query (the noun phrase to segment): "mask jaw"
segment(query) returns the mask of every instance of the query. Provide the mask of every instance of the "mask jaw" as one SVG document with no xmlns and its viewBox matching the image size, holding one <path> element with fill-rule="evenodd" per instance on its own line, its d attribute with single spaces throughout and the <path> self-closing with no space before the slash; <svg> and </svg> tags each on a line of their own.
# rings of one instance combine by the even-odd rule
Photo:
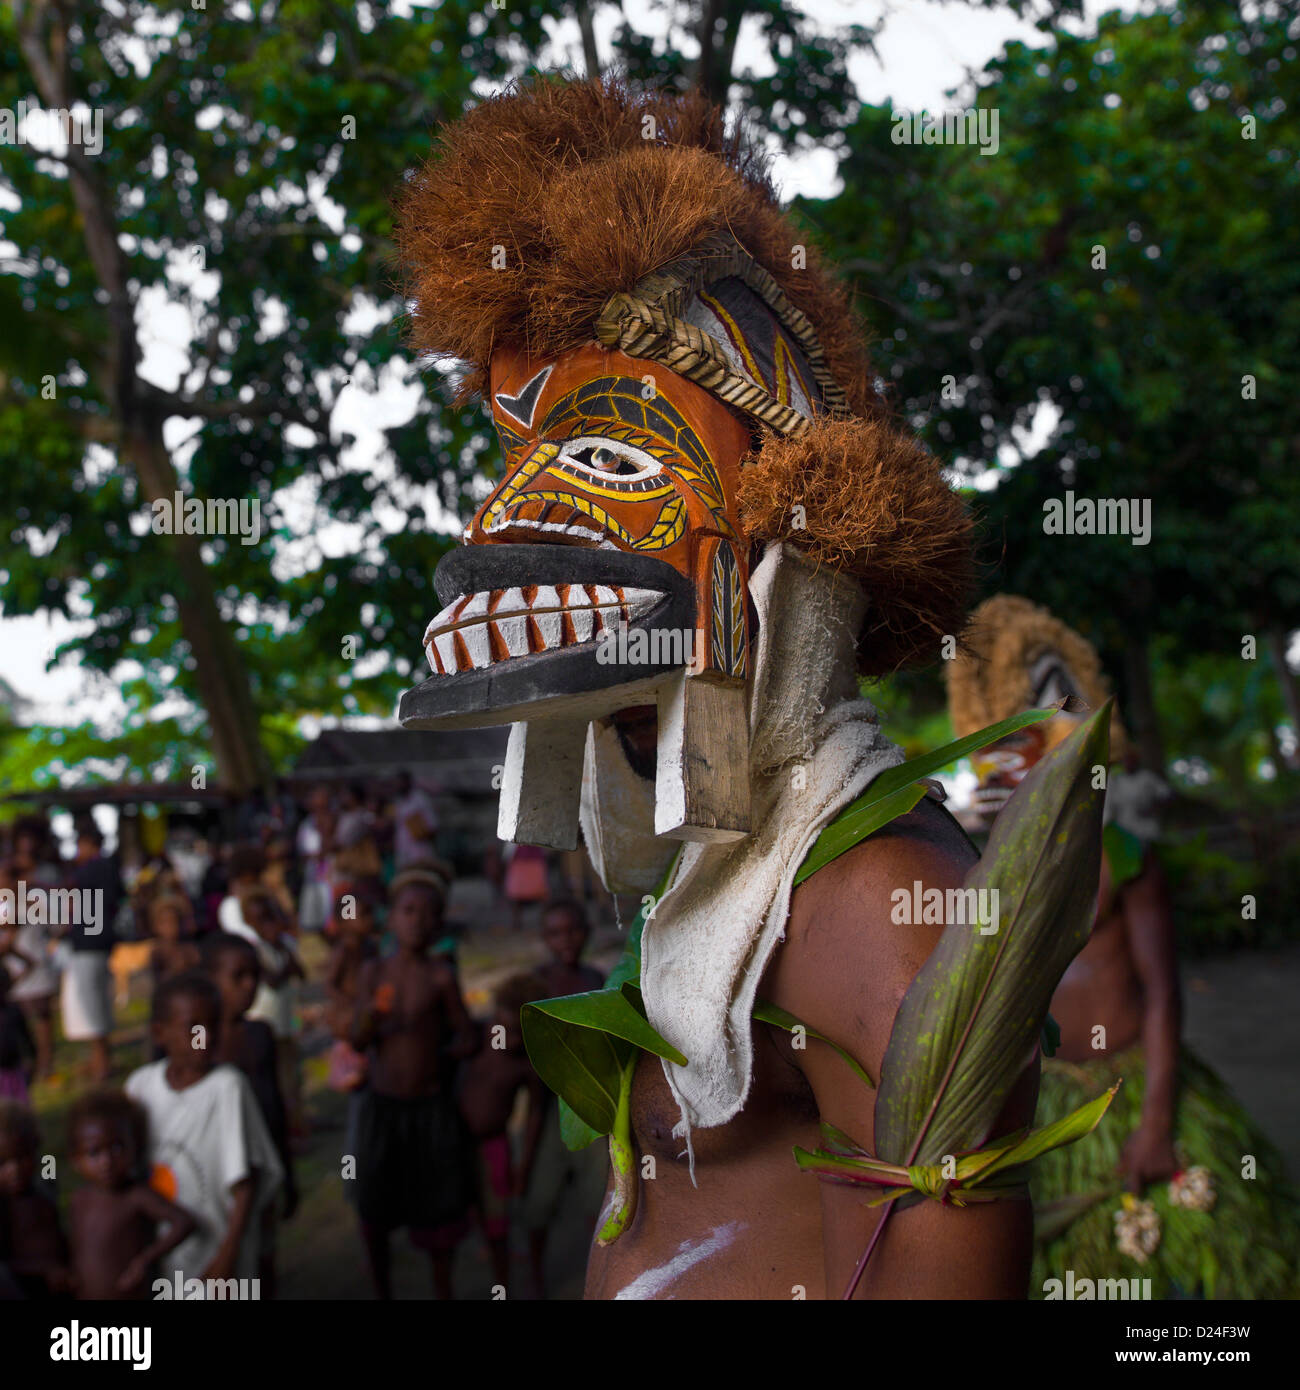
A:
<svg viewBox="0 0 1300 1390">
<path fill-rule="evenodd" d="M 748 684 L 750 639 L 747 584 L 732 542 L 713 535 L 704 539 L 696 559 L 697 607 L 694 659 L 689 667 L 667 679 L 659 692 L 655 833 L 666 838 L 705 843 L 726 843 L 744 838 L 751 832 L 749 710 Z"/>
<path fill-rule="evenodd" d="M 661 683 L 656 694 L 658 729 L 655 786 L 655 835 L 690 842 L 725 843 L 743 839 L 751 832 L 747 695 L 744 685 L 722 682 L 680 670 Z M 579 717 L 524 720 L 512 724 L 502 776 L 496 834 L 503 840 L 559 850 L 575 850 L 579 840 L 579 814 L 589 719 Z"/>
</svg>

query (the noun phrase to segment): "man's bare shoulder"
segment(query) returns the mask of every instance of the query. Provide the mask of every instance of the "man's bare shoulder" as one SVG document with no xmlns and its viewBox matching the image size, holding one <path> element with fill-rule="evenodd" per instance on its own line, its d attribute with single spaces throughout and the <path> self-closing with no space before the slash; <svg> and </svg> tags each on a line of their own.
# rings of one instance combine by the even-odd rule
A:
<svg viewBox="0 0 1300 1390">
<path fill-rule="evenodd" d="M 928 798 L 910 812 L 826 866 L 794 892 L 785 941 L 763 983 L 768 998 L 849 1049 L 875 1074 L 901 999 L 942 934 L 942 925 L 894 921 L 893 891 L 902 888 L 911 896 L 915 884 L 943 889 L 959 886 L 979 856 L 957 824 L 943 808 Z"/>
<path fill-rule="evenodd" d="M 937 802 L 927 797 L 914 808 L 827 865 L 798 889 L 792 902 L 791 925 L 801 918 L 802 935 L 830 933 L 856 938 L 864 933 L 898 925 L 892 921 L 891 894 L 898 887 L 911 887 L 916 880 L 942 887 L 959 884 L 980 856 L 953 817 Z"/>
</svg>

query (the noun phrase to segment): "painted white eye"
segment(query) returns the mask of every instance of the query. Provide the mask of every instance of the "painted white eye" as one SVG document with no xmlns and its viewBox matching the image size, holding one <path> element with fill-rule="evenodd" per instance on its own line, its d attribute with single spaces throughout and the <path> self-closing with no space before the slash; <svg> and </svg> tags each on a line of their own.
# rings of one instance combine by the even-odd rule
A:
<svg viewBox="0 0 1300 1390">
<path fill-rule="evenodd" d="M 635 481 L 656 476 L 664 470 L 662 464 L 643 450 L 621 441 L 598 437 L 581 437 L 565 442 L 558 459 L 577 471 L 600 477 L 616 477 L 621 481 Z"/>
</svg>

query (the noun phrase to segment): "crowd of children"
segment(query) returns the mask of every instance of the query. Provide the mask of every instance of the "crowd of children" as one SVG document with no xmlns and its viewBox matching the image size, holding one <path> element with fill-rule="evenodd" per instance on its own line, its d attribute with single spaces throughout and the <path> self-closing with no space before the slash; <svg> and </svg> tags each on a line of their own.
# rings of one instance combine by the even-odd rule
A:
<svg viewBox="0 0 1300 1390">
<path fill-rule="evenodd" d="M 211 1296 L 211 1280 L 245 1298 L 275 1296 L 277 1227 L 297 1208 L 293 1135 L 302 1118 L 291 990 L 303 974 L 290 898 L 268 881 L 266 848 L 249 846 L 230 855 L 228 892 L 216 906 L 214 931 L 198 932 L 191 899 L 163 872 L 152 883 L 143 908 L 151 936 L 150 1060 L 130 1073 L 121 1089 L 98 1084 L 72 1104 L 63 1155 L 46 1150 L 26 1090 L 41 1055 L 31 1013 L 9 997 L 35 964 L 14 931 L 0 923 L 0 1298 L 71 1297 L 88 1299 Z M 486 1245 L 496 1288 L 545 1297 L 545 1236 L 567 1188 L 575 1185 L 592 1224 L 606 1176 L 601 1146 L 573 1155 L 560 1142 L 555 1102 L 532 1071 L 523 1047 L 519 1010 L 531 1000 L 600 987 L 601 975 L 580 962 L 588 928 L 579 902 L 555 901 L 542 915 L 547 962 L 496 987 L 488 1020 L 476 1023 L 467 1010 L 444 917 L 450 871 L 436 859 L 406 857 L 387 889 L 366 856 L 355 858 L 352 880 L 335 877 L 324 932 L 332 949 L 324 977 L 329 1086 L 348 1095 L 338 1172 L 355 1212 L 376 1295 L 392 1297 L 391 1236 L 400 1229 L 430 1257 L 435 1297 L 452 1298 L 454 1251 L 477 1230 Z M 530 1280 L 516 1291 L 510 1270 L 511 1222 L 527 1233 Z M 65 1205 L 55 1198 L 64 1163 L 80 1182 Z M 517 1155 L 510 1140 L 514 1120 L 523 1121 Z M 409 839 L 423 827 L 414 807 Z"/>
<path fill-rule="evenodd" d="M 196 1297 L 208 1291 L 207 1280 L 258 1280 L 239 1287 L 243 1296 L 261 1296 L 274 1289 L 274 1226 L 279 1217 L 291 1214 L 293 1186 L 270 1029 L 244 1017 L 260 982 L 255 950 L 243 937 L 221 935 L 205 942 L 205 967 L 169 974 L 153 994 L 150 1035 L 157 1059 L 131 1072 L 122 1090 L 99 1085 L 76 1100 L 67 1118 L 66 1159 L 82 1182 L 68 1204 L 66 1237 L 53 1194 L 60 1156 L 44 1152 L 32 1110 L 18 1099 L 0 1100 L 0 1297 L 146 1298 L 159 1295 L 159 1279 L 172 1297 Z"/>
</svg>

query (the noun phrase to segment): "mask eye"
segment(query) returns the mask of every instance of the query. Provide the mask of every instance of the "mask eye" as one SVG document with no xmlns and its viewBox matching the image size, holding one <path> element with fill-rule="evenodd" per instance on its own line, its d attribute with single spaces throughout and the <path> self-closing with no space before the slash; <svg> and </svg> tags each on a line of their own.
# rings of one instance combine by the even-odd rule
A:
<svg viewBox="0 0 1300 1390">
<path fill-rule="evenodd" d="M 626 481 L 653 477 L 662 472 L 662 464 L 643 450 L 621 441 L 594 437 L 583 437 L 566 442 L 558 458 L 577 471 L 604 477 L 614 476 Z"/>
</svg>

